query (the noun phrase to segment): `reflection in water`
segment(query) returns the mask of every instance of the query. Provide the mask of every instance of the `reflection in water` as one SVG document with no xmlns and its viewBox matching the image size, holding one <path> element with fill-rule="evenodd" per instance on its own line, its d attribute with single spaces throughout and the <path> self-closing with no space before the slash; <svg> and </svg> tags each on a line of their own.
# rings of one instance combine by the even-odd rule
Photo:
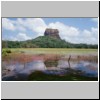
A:
<svg viewBox="0 0 100 100">
<path fill-rule="evenodd" d="M 8 63 L 3 63 L 3 66 L 6 66 L 4 70 L 3 69 L 3 74 L 2 77 L 3 75 L 3 80 L 9 80 L 14 78 L 15 79 L 17 78 L 14 76 L 21 77 L 21 79 L 24 79 L 25 81 L 26 77 L 27 76 L 33 72 L 36 71 L 42 71 L 46 70 L 46 67 L 43 61 L 41 60 L 37 60 L 35 61 L 24 64 L 26 65 L 24 66 L 25 65 L 17 62 L 16 64 L 12 64 L 12 63 L 8 65 L 6 64 Z"/>
<path fill-rule="evenodd" d="M 85 72 L 85 74 L 84 75 L 92 77 L 97 77 L 98 75 L 98 64 L 94 63 L 92 63 L 81 61 L 81 62 L 77 64 L 75 69 L 77 70 L 81 70 Z"/>
<path fill-rule="evenodd" d="M 85 73 L 83 74 L 86 76 L 94 77 L 98 77 L 98 64 L 96 63 L 92 63 L 84 61 L 81 61 L 77 63 L 75 62 L 70 62 L 70 65 L 72 69 L 79 70 Z M 56 67 L 63 68 L 69 68 L 69 65 L 67 61 L 63 60 L 59 60 L 58 62 L 58 66 Z"/>
<path fill-rule="evenodd" d="M 46 70 L 46 67 L 43 61 L 41 60 L 36 60 L 38 61 L 29 62 L 31 63 L 26 63 L 25 67 L 26 66 L 21 72 L 20 70 L 20 73 L 24 73 L 29 74 L 34 71 L 38 71 L 36 70 L 41 71 Z"/>
<path fill-rule="evenodd" d="M 16 62 L 16 63 L 11 62 L 11 63 L 8 64 L 7 62 L 3 62 L 2 76 L 2 80 L 7 80 L 11 81 L 10 80 L 14 81 L 15 79 L 15 81 L 18 80 L 27 80 L 28 75 L 35 71 L 38 71 L 36 70 L 44 72 L 46 74 L 62 75 L 67 74 L 67 68 L 69 68 L 69 64 L 68 61 L 64 60 L 59 60 L 57 65 L 56 67 L 52 66 L 54 67 L 49 67 L 45 65 L 45 63 L 41 60 L 36 60 L 32 62 L 25 63 L 25 67 L 24 64 Z M 84 75 L 92 77 L 97 77 L 98 75 L 98 65 L 97 63 L 93 63 L 82 61 L 78 62 L 70 62 L 71 69 L 79 70 L 84 72 L 83 76 Z"/>
<path fill-rule="evenodd" d="M 58 66 L 56 67 L 61 68 L 68 68 L 69 66 L 68 62 L 65 60 L 59 60 L 58 62 Z"/>
</svg>

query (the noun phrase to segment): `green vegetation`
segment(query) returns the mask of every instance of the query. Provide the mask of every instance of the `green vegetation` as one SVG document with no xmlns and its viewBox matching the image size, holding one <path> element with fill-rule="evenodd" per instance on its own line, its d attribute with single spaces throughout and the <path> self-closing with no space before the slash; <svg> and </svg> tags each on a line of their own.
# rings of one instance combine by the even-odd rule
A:
<svg viewBox="0 0 100 100">
<path fill-rule="evenodd" d="M 2 56 L 7 56 L 10 52 L 11 54 L 11 50 L 9 49 L 3 49 L 2 52 Z"/>
<path fill-rule="evenodd" d="M 2 48 L 7 48 L 5 47 L 12 48 L 90 48 L 97 49 L 98 47 L 98 45 L 94 45 L 90 44 L 92 45 L 86 44 L 75 44 L 64 41 L 66 40 L 57 39 L 47 36 L 40 36 L 36 38 L 31 40 L 23 41 L 2 41 Z"/>
<path fill-rule="evenodd" d="M 81 76 L 81 75 L 70 73 L 71 74 L 67 74 L 63 76 L 61 75 L 62 76 L 58 75 L 54 75 L 46 74 L 40 71 L 35 71 L 37 72 L 33 72 L 28 78 L 29 81 L 97 81 L 98 79 L 99 78 L 91 77 Z"/>
<path fill-rule="evenodd" d="M 14 53 L 19 53 L 32 54 L 97 54 L 98 50 L 99 49 L 82 49 L 76 48 L 78 49 L 74 48 L 9 48 L 9 51 L 10 49 L 12 53 L 16 52 Z M 7 48 L 3 48 L 2 51 L 5 51 L 6 49 Z"/>
</svg>

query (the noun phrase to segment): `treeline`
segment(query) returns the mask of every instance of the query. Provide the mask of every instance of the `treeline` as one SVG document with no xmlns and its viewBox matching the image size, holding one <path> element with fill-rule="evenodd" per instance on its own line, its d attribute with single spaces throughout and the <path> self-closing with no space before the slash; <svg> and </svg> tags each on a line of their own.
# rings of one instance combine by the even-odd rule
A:
<svg viewBox="0 0 100 100">
<path fill-rule="evenodd" d="M 45 36 L 40 36 L 36 38 L 31 40 L 23 41 L 2 41 L 2 48 L 90 48 L 97 49 L 98 47 L 98 45 L 94 45 L 90 44 L 92 45 L 86 44 L 75 44 L 67 42 L 64 40 L 56 39 L 51 37 Z"/>
</svg>

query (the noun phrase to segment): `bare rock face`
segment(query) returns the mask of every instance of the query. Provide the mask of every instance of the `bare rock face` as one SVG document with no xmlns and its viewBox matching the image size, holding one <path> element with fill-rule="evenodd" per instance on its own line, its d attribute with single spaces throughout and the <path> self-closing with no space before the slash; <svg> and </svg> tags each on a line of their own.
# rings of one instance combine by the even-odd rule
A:
<svg viewBox="0 0 100 100">
<path fill-rule="evenodd" d="M 44 36 L 48 36 L 58 39 L 60 39 L 59 32 L 59 31 L 60 30 L 56 29 L 47 28 L 45 31 Z"/>
</svg>

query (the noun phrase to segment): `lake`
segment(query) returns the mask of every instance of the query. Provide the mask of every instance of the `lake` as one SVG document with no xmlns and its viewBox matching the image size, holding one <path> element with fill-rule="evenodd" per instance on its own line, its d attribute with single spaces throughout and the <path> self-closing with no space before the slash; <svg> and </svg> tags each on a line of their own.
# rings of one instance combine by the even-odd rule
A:
<svg viewBox="0 0 100 100">
<path fill-rule="evenodd" d="M 68 77 L 65 75 L 75 75 L 75 76 L 72 80 L 73 81 L 78 81 L 77 77 L 80 76 L 80 77 L 93 78 L 98 78 L 98 67 L 97 56 L 95 55 L 71 55 L 70 61 L 69 58 L 70 55 L 65 55 L 58 57 L 57 55 L 56 60 L 54 55 L 54 57 L 49 55 L 50 56 L 45 55 L 47 56 L 43 57 L 44 55 L 37 57 L 37 55 L 34 56 L 36 57 L 32 56 L 31 55 L 32 59 L 31 60 L 25 61 L 24 62 L 20 61 L 17 59 L 3 60 L 2 65 L 2 80 L 5 81 L 28 81 L 31 74 L 35 75 L 33 74 L 36 72 L 40 72 L 44 74 L 45 75 L 49 75 L 47 80 L 45 79 L 47 82 L 49 78 L 49 76 L 52 77 L 50 76 L 57 78 L 55 77 L 56 75 L 59 82 L 59 80 L 58 76 L 63 79 L 64 76 L 64 78 Z M 39 78 L 42 78 L 42 76 L 38 74 L 37 74 Z M 38 81 L 37 80 L 36 77 L 34 80 Z M 70 79 L 69 80 L 65 79 L 67 81 L 71 80 Z M 76 76 L 77 75 L 79 76 Z"/>
</svg>

